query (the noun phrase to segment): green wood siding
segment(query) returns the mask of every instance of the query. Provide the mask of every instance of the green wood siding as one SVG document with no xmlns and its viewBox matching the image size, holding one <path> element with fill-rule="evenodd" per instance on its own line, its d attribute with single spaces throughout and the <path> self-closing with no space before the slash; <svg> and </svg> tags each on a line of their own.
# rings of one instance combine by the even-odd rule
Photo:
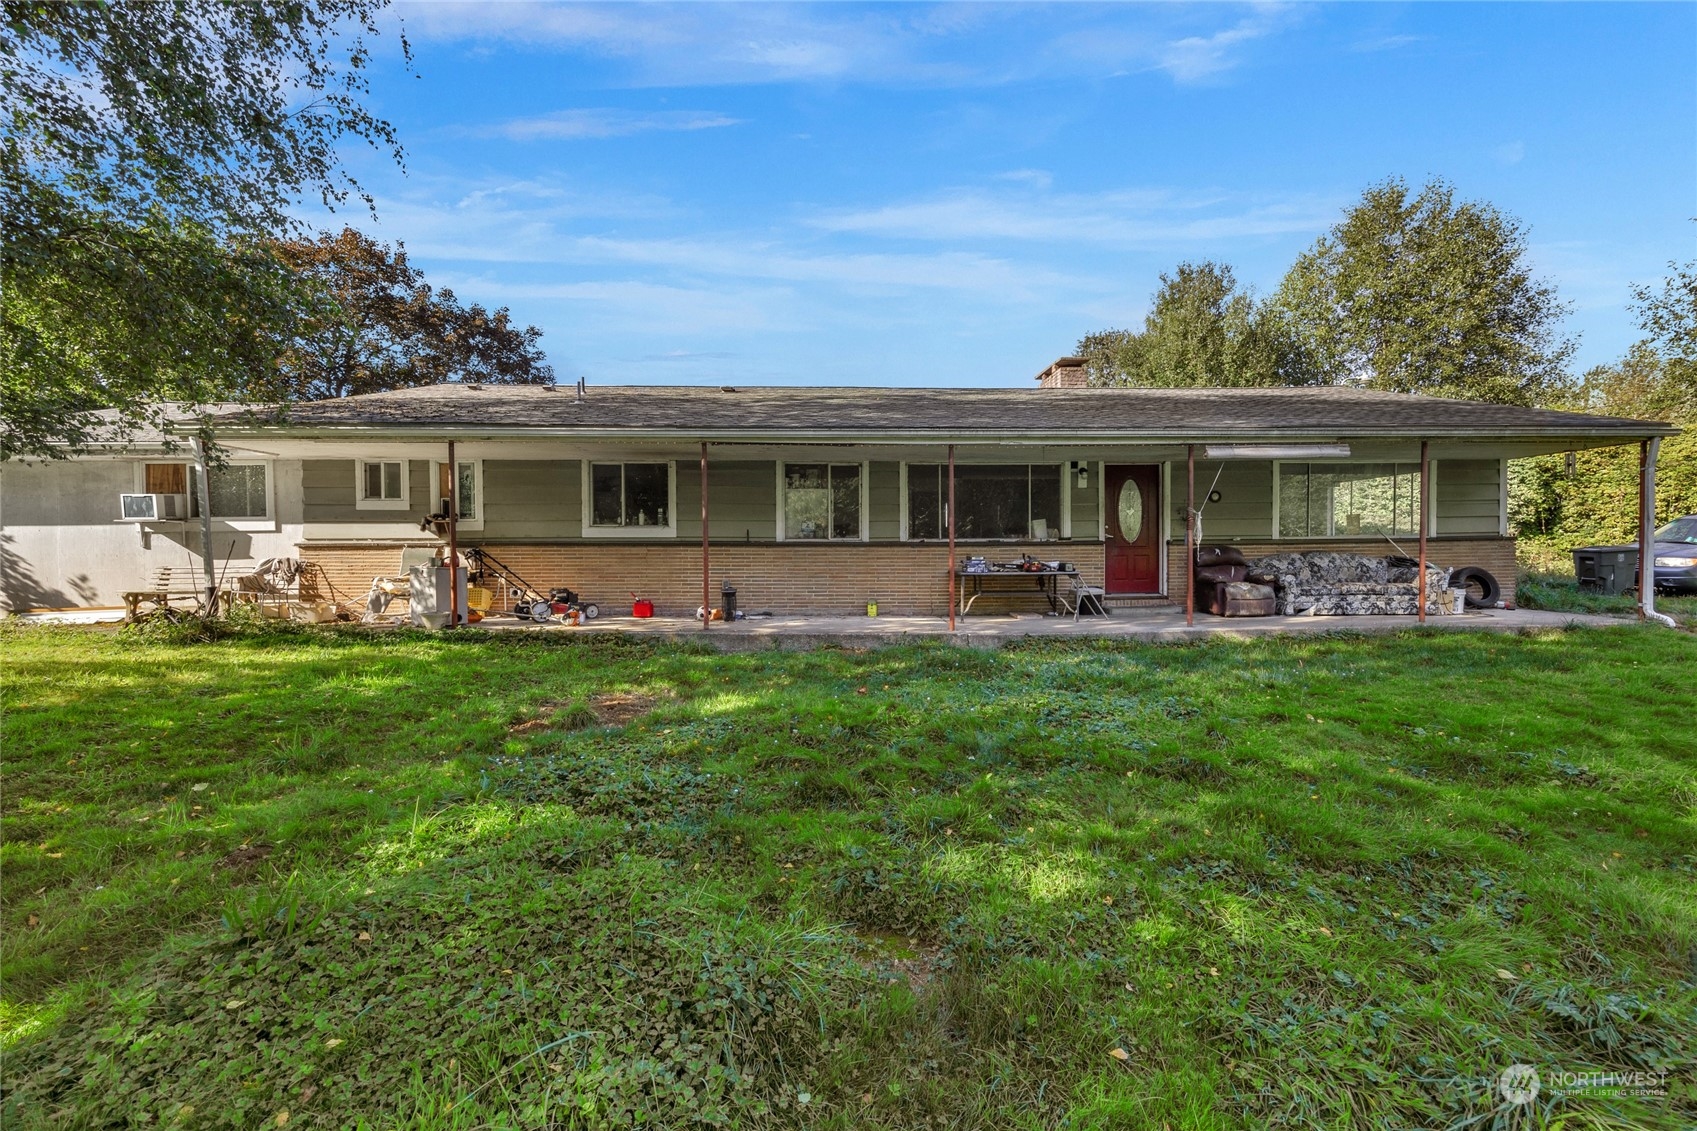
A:
<svg viewBox="0 0 1697 1131">
<path fill-rule="evenodd" d="M 868 537 L 874 541 L 895 541 L 901 538 L 900 519 L 900 487 L 901 479 L 899 462 L 871 462 L 869 469 L 868 494 Z"/>
<path fill-rule="evenodd" d="M 1447 535 L 1472 534 L 1499 534 L 1501 529 L 1501 469 L 1499 460 L 1445 460 L 1436 462 L 1433 488 L 1436 498 L 1435 533 Z"/>
<path fill-rule="evenodd" d="M 774 461 L 737 461 L 715 460 L 710 455 L 708 473 L 710 533 L 714 541 L 770 541 L 776 538 L 777 471 Z M 697 461 L 678 461 L 676 472 L 677 531 L 680 539 L 699 540 L 701 535 L 700 510 L 700 469 Z"/>
<path fill-rule="evenodd" d="M 1202 514 L 1203 540 L 1221 538 L 1269 538 L 1273 532 L 1273 468 L 1271 462 L 1259 461 L 1206 462 L 1198 460 L 1195 472 L 1195 491 L 1197 508 Z M 1176 462 L 1170 465 L 1170 529 L 1175 539 L 1184 536 L 1187 464 Z M 1208 501 L 1210 489 L 1219 491 L 1221 498 L 1217 503 Z"/>
<path fill-rule="evenodd" d="M 484 522 L 480 537 L 484 540 L 504 539 L 554 539 L 577 538 L 581 532 L 582 498 L 580 461 L 574 460 L 487 460 L 483 462 Z"/>
<path fill-rule="evenodd" d="M 360 509 L 355 504 L 355 460 L 303 460 L 301 466 L 303 505 L 303 520 L 307 523 L 390 523 L 420 520 L 432 510 L 432 464 L 426 460 L 408 460 L 409 509 Z"/>
<path fill-rule="evenodd" d="M 1102 464 L 1095 462 L 1088 463 L 1088 485 L 1083 488 L 1077 487 L 1077 476 L 1071 471 L 1069 462 L 1063 486 L 1071 492 L 1071 537 L 1076 540 L 1099 540 L 1102 536 L 1099 520 L 1102 474 Z"/>
</svg>

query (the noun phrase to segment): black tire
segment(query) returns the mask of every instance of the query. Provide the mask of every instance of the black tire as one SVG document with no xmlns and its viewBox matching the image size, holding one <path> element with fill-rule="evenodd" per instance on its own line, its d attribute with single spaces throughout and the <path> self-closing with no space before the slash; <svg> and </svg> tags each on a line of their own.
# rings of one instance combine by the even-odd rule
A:
<svg viewBox="0 0 1697 1131">
<path fill-rule="evenodd" d="M 587 603 L 581 606 L 582 613 L 585 620 L 589 620 L 598 619 L 600 612 L 598 605 L 594 603 Z"/>
<path fill-rule="evenodd" d="M 1466 589 L 1465 604 L 1467 608 L 1476 609 L 1495 608 L 1502 596 L 1501 586 L 1492 574 L 1480 567 L 1462 567 L 1452 571 L 1449 584 L 1451 588 Z M 1475 586 L 1479 592 L 1476 596 Z"/>
</svg>

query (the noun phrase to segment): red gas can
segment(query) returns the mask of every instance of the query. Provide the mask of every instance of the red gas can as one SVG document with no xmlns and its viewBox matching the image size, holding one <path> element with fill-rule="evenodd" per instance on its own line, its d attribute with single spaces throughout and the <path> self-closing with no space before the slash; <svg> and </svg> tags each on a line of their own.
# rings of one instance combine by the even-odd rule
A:
<svg viewBox="0 0 1697 1131">
<path fill-rule="evenodd" d="M 632 614 L 634 618 L 652 618 L 654 614 L 654 603 L 649 599 L 634 598 Z"/>
</svg>

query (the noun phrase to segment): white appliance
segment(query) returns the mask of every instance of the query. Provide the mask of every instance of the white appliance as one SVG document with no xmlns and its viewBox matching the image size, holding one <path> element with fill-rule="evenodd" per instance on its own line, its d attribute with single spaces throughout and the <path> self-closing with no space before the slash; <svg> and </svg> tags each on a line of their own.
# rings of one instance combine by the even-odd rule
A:
<svg viewBox="0 0 1697 1131">
<path fill-rule="evenodd" d="M 131 522 L 144 522 L 168 520 L 181 520 L 187 517 L 187 496 L 182 494 L 134 493 L 120 493 L 120 521 Z"/>
<path fill-rule="evenodd" d="M 421 564 L 412 566 L 408 572 L 410 599 L 410 621 L 416 627 L 442 628 L 448 624 L 452 615 L 450 604 L 450 570 L 446 564 Z M 467 586 L 467 570 L 462 566 L 457 572 L 457 585 L 459 624 L 468 623 Z"/>
</svg>

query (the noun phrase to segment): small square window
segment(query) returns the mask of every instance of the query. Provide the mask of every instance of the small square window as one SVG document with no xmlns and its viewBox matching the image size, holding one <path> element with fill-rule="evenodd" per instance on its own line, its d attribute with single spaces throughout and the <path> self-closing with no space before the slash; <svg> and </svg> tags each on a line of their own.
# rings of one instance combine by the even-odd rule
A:
<svg viewBox="0 0 1697 1131">
<path fill-rule="evenodd" d="M 384 509 L 401 510 L 408 509 L 410 504 L 408 466 L 405 460 L 362 460 L 357 462 L 355 489 L 357 506 L 364 509 Z"/>
<path fill-rule="evenodd" d="M 401 465 L 399 461 L 369 461 L 364 464 L 364 490 L 363 497 L 368 500 L 398 500 L 402 498 L 401 485 Z"/>
</svg>

